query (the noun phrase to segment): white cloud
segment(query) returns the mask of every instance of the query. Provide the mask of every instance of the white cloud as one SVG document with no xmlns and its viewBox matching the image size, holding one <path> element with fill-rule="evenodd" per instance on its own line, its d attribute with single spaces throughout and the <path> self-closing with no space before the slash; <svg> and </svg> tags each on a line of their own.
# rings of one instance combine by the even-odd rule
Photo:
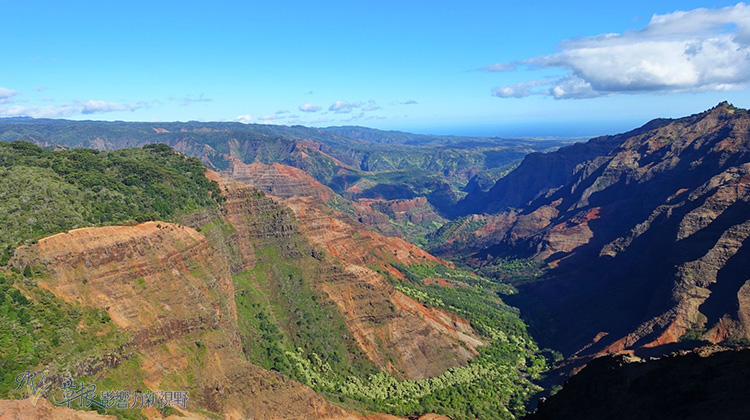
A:
<svg viewBox="0 0 750 420">
<path fill-rule="evenodd" d="M 290 111 L 286 109 L 282 109 L 275 112 L 276 115 L 289 114 L 290 112 Z"/>
<path fill-rule="evenodd" d="M 142 102 L 133 105 L 127 104 L 122 104 L 97 100 L 89 100 L 87 101 L 77 101 L 72 104 L 67 104 L 43 106 L 24 106 L 16 105 L 12 106 L 0 107 L 0 116 L 26 116 L 34 118 L 66 118 L 74 115 L 85 114 L 83 115 L 122 111 L 134 111 L 144 106 Z"/>
<path fill-rule="evenodd" d="M 647 26 L 640 30 L 565 41 L 560 44 L 562 51 L 556 54 L 532 58 L 521 62 L 529 67 L 565 69 L 569 74 L 549 83 L 549 89 L 535 92 L 548 94 L 558 99 L 585 98 L 622 93 L 671 93 L 745 89 L 750 87 L 750 6 L 738 2 L 737 5 L 720 9 L 697 9 L 653 16 Z M 498 88 L 501 98 L 503 92 L 513 93 L 513 86 Z M 504 65 L 510 67 L 516 63 L 509 63 Z"/>
<path fill-rule="evenodd" d="M 18 92 L 2 87 L 0 87 L 0 104 L 4 104 L 12 102 L 12 98 L 18 94 Z"/>
<path fill-rule="evenodd" d="M 409 99 L 411 100 L 408 100 L 400 103 L 403 105 L 414 105 L 419 103 L 415 100 L 413 99 Z"/>
<path fill-rule="evenodd" d="M 242 123 L 248 124 L 252 122 L 253 120 L 253 116 L 249 114 L 248 114 L 237 115 L 236 120 L 237 120 Z"/>
<path fill-rule="evenodd" d="M 307 104 L 300 105 L 298 109 L 303 112 L 315 112 L 319 111 L 323 108 L 319 106 L 311 103 L 305 103 Z"/>
<path fill-rule="evenodd" d="M 196 97 L 192 95 L 187 95 L 181 98 L 173 97 L 168 98 L 171 101 L 177 101 L 182 106 L 188 106 L 194 103 L 202 103 L 211 102 L 214 100 L 206 97 L 203 93 Z"/>
<path fill-rule="evenodd" d="M 112 112 L 125 111 L 134 111 L 142 107 L 142 103 L 132 105 L 128 104 L 121 104 L 112 102 L 108 102 L 100 100 L 89 100 L 84 102 L 80 103 L 81 108 L 79 113 L 86 114 L 91 114 Z"/>
<path fill-rule="evenodd" d="M 606 93 L 595 91 L 590 83 L 585 80 L 575 76 L 570 76 L 557 80 L 553 87 L 544 92 L 558 99 L 577 99 L 590 98 L 607 95 Z"/>
<path fill-rule="evenodd" d="M 516 63 L 497 63 L 491 65 L 485 66 L 478 69 L 478 70 L 482 71 L 497 72 L 501 72 L 512 71 L 516 70 Z"/>
<path fill-rule="evenodd" d="M 35 118 L 65 118 L 80 113 L 80 107 L 65 104 L 57 106 L 18 106 L 0 107 L 0 116 L 9 117 L 14 117 L 23 116 Z"/>
<path fill-rule="evenodd" d="M 336 101 L 327 109 L 334 112 L 338 114 L 350 113 L 353 109 L 362 106 L 361 102 L 350 103 L 346 101 Z"/>
<path fill-rule="evenodd" d="M 497 87 L 492 90 L 492 96 L 504 98 L 522 98 L 537 93 L 531 89 L 541 85 L 549 84 L 545 81 L 528 81 L 501 87 Z"/>
<path fill-rule="evenodd" d="M 366 106 L 362 107 L 362 111 L 367 112 L 368 112 L 379 110 L 383 108 L 379 106 L 378 106 L 375 100 L 369 100 Z"/>
</svg>

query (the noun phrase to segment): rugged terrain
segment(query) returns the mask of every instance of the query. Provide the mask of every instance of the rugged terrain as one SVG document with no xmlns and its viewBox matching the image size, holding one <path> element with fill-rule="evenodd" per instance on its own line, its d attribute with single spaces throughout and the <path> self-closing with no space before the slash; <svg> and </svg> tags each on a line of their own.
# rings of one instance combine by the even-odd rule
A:
<svg viewBox="0 0 750 420">
<path fill-rule="evenodd" d="M 0 209 L 30 224 L 8 224 L 0 270 L 1 341 L 3 374 L 0 390 L 5 398 L 23 396 L 15 391 L 14 375 L 26 369 L 48 369 L 56 387 L 68 376 L 107 389 L 188 390 L 191 401 L 187 409 L 105 410 L 119 418 L 160 417 L 180 413 L 198 418 L 217 416 L 228 418 L 360 418 L 369 411 L 415 416 L 435 411 L 456 418 L 471 418 L 493 412 L 506 419 L 524 413 L 524 405 L 538 388 L 529 381 L 547 366 L 514 309 L 503 304 L 490 281 L 465 273 L 402 239 L 383 236 L 366 228 L 357 217 L 331 204 L 332 190 L 297 169 L 283 165 L 241 164 L 223 175 L 207 170 L 163 145 L 105 153 L 82 149 L 51 152 L 18 141 L 0 148 L 4 172 L 24 175 L 29 182 L 11 184 L 10 197 Z M 138 169 L 137 177 L 120 174 L 121 167 Z M 68 217 L 50 218 L 49 209 L 60 209 Z M 112 206 L 119 212 L 90 212 Z M 279 195 L 269 197 L 254 185 Z M 158 199 L 162 193 L 174 198 L 167 202 Z M 127 199 L 142 196 L 137 204 Z"/>
<path fill-rule="evenodd" d="M 241 164 L 252 165 L 258 163 L 269 165 L 280 164 L 297 168 L 351 200 L 360 198 L 394 200 L 426 197 L 432 205 L 442 213 L 450 212 L 454 203 L 467 192 L 487 187 L 528 153 L 535 151 L 552 150 L 570 141 L 560 140 L 507 139 L 423 135 L 367 129 L 360 127 L 333 127 L 325 129 L 217 122 L 157 123 L 75 121 L 14 118 L 1 118 L 0 123 L 0 141 L 28 141 L 47 148 L 73 148 L 88 147 L 100 150 L 114 150 L 162 142 L 187 155 L 199 158 L 207 167 L 217 171 L 248 171 Z M 415 233 L 414 228 L 405 232 L 392 228 L 386 233 L 407 236 Z M 416 233 L 426 234 L 433 226 L 429 223 Z M 379 226 L 383 230 L 386 225 L 379 221 Z"/>
<path fill-rule="evenodd" d="M 0 123 L 2 139 L 27 138 L 48 148 L 86 145 L 104 149 L 163 142 L 199 159 L 187 159 L 164 144 L 104 152 L 86 149 L 47 151 L 23 141 L 0 145 L 3 229 L 0 233 L 0 356 L 3 397 L 14 397 L 12 371 L 48 367 L 58 383 L 69 372 L 107 387 L 189 390 L 193 405 L 183 415 L 235 418 L 359 418 L 372 411 L 411 417 L 433 412 L 457 419 L 519 417 L 542 384 L 553 384 L 598 356 L 615 353 L 646 357 L 716 342 L 734 346 L 750 342 L 750 314 L 747 283 L 750 228 L 750 114 L 725 102 L 706 112 L 674 120 L 658 119 L 630 132 L 527 156 L 517 167 L 513 156 L 529 144 L 509 141 L 421 136 L 348 127 L 322 130 L 223 123 L 108 123 L 10 120 Z M 589 380 L 604 371 L 623 371 L 634 383 L 672 363 L 677 371 L 694 356 L 684 354 L 660 361 L 629 365 L 598 359 L 580 373 Z M 723 366 L 743 352 L 724 352 L 711 359 Z M 585 395 L 573 381 L 559 395 Z M 135 415 L 168 416 L 179 412 L 151 410 Z M 10 413 L 18 411 L 18 403 L 5 401 Z M 106 411 L 122 419 L 132 412 Z M 531 326 L 532 338 L 514 306 Z M 558 369 L 544 377 L 553 361 Z"/>
<path fill-rule="evenodd" d="M 747 396 L 750 391 L 750 349 L 736 350 L 706 347 L 689 352 L 676 353 L 657 359 L 642 359 L 633 356 L 615 355 L 595 359 L 580 372 L 571 378 L 558 393 L 540 403 L 535 413 L 527 416 L 527 420 L 579 419 L 583 420 L 620 419 L 740 419 L 750 417 L 750 406 L 747 401 Z"/>
<path fill-rule="evenodd" d="M 121 377 L 125 384 L 138 386 L 137 379 L 149 390 L 187 390 L 195 406 L 231 418 L 263 418 L 303 416 L 313 418 L 345 418 L 344 411 L 332 406 L 303 385 L 248 363 L 242 356 L 234 295 L 235 291 L 228 266 L 212 249 L 205 237 L 191 228 L 173 224 L 149 222 L 138 225 L 79 229 L 42 239 L 35 246 L 17 251 L 19 261 L 44 266 L 51 271 L 49 278 L 41 278 L 38 284 L 68 302 L 104 310 L 118 329 L 127 332 L 130 338 L 126 363 L 113 363 L 105 378 Z"/>
<path fill-rule="evenodd" d="M 535 331 L 543 342 L 570 355 L 584 356 L 643 347 L 655 347 L 684 340 L 747 341 L 750 328 L 747 300 L 747 255 L 750 232 L 749 192 L 750 174 L 750 117 L 746 111 L 724 103 L 706 112 L 677 120 L 655 120 L 636 130 L 618 135 L 598 138 L 551 153 L 529 155 L 517 169 L 496 183 L 489 191 L 469 195 L 459 206 L 464 213 L 484 213 L 456 221 L 434 250 L 445 255 L 463 255 L 470 264 L 502 278 L 519 266 L 536 273 L 518 286 L 520 293 L 514 300 L 534 323 Z"/>
</svg>

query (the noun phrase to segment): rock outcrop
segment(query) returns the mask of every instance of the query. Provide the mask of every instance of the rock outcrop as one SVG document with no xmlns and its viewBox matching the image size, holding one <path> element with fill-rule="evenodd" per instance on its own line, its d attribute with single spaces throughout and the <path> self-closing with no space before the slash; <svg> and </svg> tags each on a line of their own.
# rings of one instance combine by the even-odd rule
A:
<svg viewBox="0 0 750 420">
<path fill-rule="evenodd" d="M 335 217 L 332 212 L 308 199 L 296 198 L 286 201 L 300 222 L 300 230 L 315 244 L 326 249 L 344 270 L 333 273 L 323 287 L 338 307 L 366 354 L 381 367 L 411 379 L 420 379 L 438 375 L 448 368 L 463 365 L 476 354 L 476 349 L 483 344 L 466 321 L 441 309 L 429 308 L 397 291 L 379 271 L 400 278 L 404 276 L 390 264 L 394 262 L 407 265 L 423 263 L 442 264 L 435 257 L 402 239 L 385 237 Z"/>
<path fill-rule="evenodd" d="M 476 354 L 476 350 L 483 343 L 465 320 L 441 310 L 427 307 L 395 290 L 382 273 L 397 277 L 403 275 L 390 264 L 397 263 L 407 265 L 423 263 L 445 264 L 421 249 L 401 239 L 386 237 L 368 230 L 350 219 L 338 217 L 335 212 L 324 205 L 317 193 L 302 197 L 297 196 L 276 202 L 269 198 L 258 197 L 258 191 L 251 187 L 209 172 L 209 176 L 219 182 L 227 196 L 225 219 L 236 229 L 230 242 L 239 250 L 240 267 L 252 267 L 255 263 L 256 246 L 264 236 L 288 235 L 292 242 L 305 243 L 312 253 L 319 252 L 314 267 L 308 267 L 307 275 L 311 282 L 335 304 L 359 346 L 373 363 L 397 376 L 410 379 L 420 379 L 439 375 L 448 368 L 464 365 Z M 261 226 L 248 221 L 247 214 L 278 214 L 272 218 L 277 226 Z"/>
<path fill-rule="evenodd" d="M 133 337 L 130 347 L 139 360 L 145 387 L 154 391 L 178 388 L 189 392 L 190 408 L 220 413 L 227 418 L 358 418 L 324 400 L 311 389 L 297 382 L 250 364 L 243 358 L 237 331 L 237 313 L 234 301 L 234 290 L 229 267 L 202 234 L 188 227 L 162 222 L 150 222 L 138 225 L 79 229 L 43 239 L 36 245 L 18 252 L 18 258 L 48 267 L 52 277 L 39 281 L 40 285 L 69 301 L 106 310 L 116 325 Z"/>
<path fill-rule="evenodd" d="M 750 114 L 723 102 L 707 112 L 675 120 L 657 120 L 629 133 L 599 138 L 547 154 L 530 154 L 516 170 L 498 182 L 488 193 L 471 196 L 463 203 L 464 209 L 492 214 L 473 216 L 482 220 L 479 228 L 453 236 L 436 251 L 469 253 L 469 262 L 479 267 L 500 258 L 530 257 L 548 266 L 547 280 L 520 286 L 521 293 L 510 301 L 534 318 L 532 325 L 543 342 L 568 354 L 591 355 L 644 347 L 657 347 L 690 337 L 713 342 L 750 339 L 750 322 L 748 260 L 750 244 Z"/>
</svg>

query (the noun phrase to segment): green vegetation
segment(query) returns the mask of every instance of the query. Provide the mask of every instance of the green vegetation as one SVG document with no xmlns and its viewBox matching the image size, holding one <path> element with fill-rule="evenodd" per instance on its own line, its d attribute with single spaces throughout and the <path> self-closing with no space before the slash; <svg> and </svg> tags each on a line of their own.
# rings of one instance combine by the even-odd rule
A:
<svg viewBox="0 0 750 420">
<path fill-rule="evenodd" d="M 467 235 L 473 236 L 475 231 L 487 224 L 486 220 L 478 218 L 480 216 L 468 216 L 450 221 L 446 223 L 436 230 L 426 236 L 426 247 L 441 246 L 451 239 Z M 462 238 L 461 244 L 467 240 Z"/>
<path fill-rule="evenodd" d="M 265 202 L 248 211 L 248 223 L 258 236 L 251 238 L 256 260 L 252 269 L 234 275 L 239 334 L 244 355 L 250 362 L 306 383 L 330 399 L 359 408 L 411 416 L 435 411 L 455 419 L 512 418 L 523 414 L 528 400 L 539 388 L 531 382 L 545 372 L 549 362 L 540 352 L 514 308 L 505 305 L 500 296 L 514 292 L 513 288 L 458 269 L 432 264 L 403 266 L 393 263 L 407 280 L 399 281 L 382 272 L 401 292 L 425 304 L 450 311 L 469 321 L 486 343 L 468 365 L 447 370 L 440 376 L 417 381 L 401 380 L 376 368 L 360 349 L 335 306 L 319 288 L 324 278 L 337 275 L 338 268 L 294 230 L 294 217 L 288 210 L 272 208 Z M 177 221 L 191 213 L 221 215 L 219 185 L 206 179 L 198 159 L 183 157 L 162 144 L 109 152 L 86 149 L 47 151 L 26 142 L 0 143 L 0 189 L 5 195 L 0 207 L 0 264 L 7 266 L 17 245 L 78 227 L 160 220 Z M 77 371 L 92 372 L 79 380 L 95 380 L 102 389 L 121 389 L 144 383 L 139 354 L 127 348 L 132 338 L 118 331 L 104 310 L 76 306 L 60 299 L 36 285 L 35 276 L 44 276 L 44 269 L 29 266 L 3 268 L 0 274 L 0 397 L 11 397 L 17 373 L 44 366 L 56 372 Z M 371 175 L 372 181 L 386 185 L 383 194 L 454 194 L 454 189 L 435 175 L 413 180 L 414 172 L 400 170 Z M 200 228 L 212 244 L 226 254 L 231 266 L 240 266 L 237 245 L 225 240 L 238 232 L 233 226 L 216 216 Z M 197 335 L 184 341 L 192 357 L 183 377 L 164 376 L 163 383 L 186 383 L 192 387 L 206 351 L 206 336 Z M 107 355 L 120 355 L 128 353 L 118 366 L 85 370 Z M 335 199 L 328 206 L 351 215 L 353 208 L 347 201 Z M 455 287 L 426 286 L 425 278 L 443 278 Z M 139 411 L 106 411 L 121 418 L 140 418 Z M 317 168 L 320 174 L 333 172 L 334 166 L 324 162 Z M 260 194 L 245 201 L 249 207 L 267 199 Z M 146 280 L 140 277 L 132 279 L 136 288 L 146 289 Z M 248 156 L 265 151 L 243 149 L 241 153 Z"/>
<path fill-rule="evenodd" d="M 508 139 L 418 135 L 364 129 L 360 127 L 342 127 L 323 129 L 217 122 L 155 123 L 33 120 L 29 121 L 0 121 L 0 141 L 31 140 L 40 144 L 55 144 L 70 147 L 95 147 L 120 148 L 155 143 L 177 144 L 188 135 L 192 144 L 185 152 L 209 162 L 221 171 L 231 166 L 225 156 L 231 153 L 244 162 L 280 163 L 300 168 L 341 195 L 359 180 L 370 180 L 382 185 L 362 193 L 367 196 L 386 195 L 398 197 L 408 197 L 419 191 L 428 196 L 432 204 L 444 211 L 448 211 L 475 174 L 483 174 L 472 183 L 486 188 L 530 152 L 550 150 L 563 145 L 566 141 L 539 141 L 531 139 Z"/>
<path fill-rule="evenodd" d="M 196 159 L 178 154 L 166 145 L 147 145 L 142 148 L 105 152 L 87 149 L 48 151 L 26 142 L 0 143 L 0 191 L 4 192 L 0 206 L 0 266 L 6 267 L 0 271 L 0 398 L 19 398 L 21 394 L 11 392 L 17 385 L 14 378 L 25 370 L 49 369 L 51 375 L 59 376 L 67 372 L 81 372 L 77 380 L 97 383 L 101 389 L 129 389 L 144 383 L 138 355 L 129 349 L 132 338 L 117 328 L 104 310 L 67 303 L 36 284 L 48 275 L 43 267 L 7 267 L 17 246 L 53 234 L 80 227 L 141 222 L 148 220 L 178 220 L 179 216 L 219 204 L 222 200 L 218 185 L 205 177 L 203 165 Z M 106 410 L 124 420 L 146 418 L 136 410 Z M 104 358 L 115 358 L 121 361 L 118 366 L 102 366 Z M 144 278 L 133 280 L 141 288 L 145 287 Z"/>
<path fill-rule="evenodd" d="M 285 225 L 294 224 L 293 216 L 284 212 L 269 211 L 263 197 L 249 199 L 248 205 L 265 211 L 254 212 L 252 223 L 259 231 L 259 237 L 254 239 L 256 262 L 254 268 L 234 276 L 239 325 L 245 356 L 253 363 L 277 371 L 306 384 L 335 402 L 362 409 L 402 415 L 416 415 L 431 412 L 444 414 L 456 419 L 493 418 L 511 418 L 525 413 L 525 405 L 540 388 L 533 383 L 547 368 L 548 362 L 527 332 L 515 309 L 504 304 L 499 296 L 515 292 L 512 287 L 494 282 L 463 270 L 430 263 L 408 266 L 391 263 L 406 276 L 407 281 L 398 281 L 381 271 L 397 288 L 415 299 L 454 313 L 469 321 L 487 344 L 480 348 L 480 354 L 466 366 L 450 369 L 438 377 L 415 381 L 399 379 L 374 367 L 353 340 L 341 316 L 325 294 L 315 287 L 321 278 L 335 276 L 336 270 L 296 232 L 273 236 L 262 235 L 271 224 Z M 218 239 L 232 229 L 218 229 L 211 223 L 200 230 Z M 441 278 L 456 286 L 452 288 L 424 285 L 425 278 Z"/>
<path fill-rule="evenodd" d="M 46 151 L 28 142 L 0 143 L 0 189 L 4 194 L 0 206 L 0 249 L 12 248 L 25 241 L 33 241 L 48 235 L 80 227 L 152 220 L 174 220 L 178 215 L 216 204 L 221 198 L 218 185 L 205 177 L 203 165 L 196 159 L 184 157 L 165 145 L 148 145 L 141 149 L 127 149 L 110 152 L 101 152 L 89 149 L 79 149 L 67 151 Z M 8 263 L 4 254 L 0 262 Z"/>
<path fill-rule="evenodd" d="M 446 415 L 454 419 L 467 419 L 514 418 L 526 412 L 526 405 L 534 394 L 542 390 L 531 381 L 540 379 L 550 362 L 537 347 L 515 309 L 504 304 L 499 295 L 513 292 L 510 288 L 461 270 L 438 265 L 423 264 L 408 267 L 396 266 L 409 279 L 403 283 L 387 275 L 397 289 L 429 306 L 435 306 L 455 313 L 468 320 L 474 329 L 482 335 L 487 345 L 480 349 L 480 354 L 466 366 L 450 369 L 437 377 L 414 381 L 398 379 L 384 372 L 345 371 L 331 363 L 331 359 L 307 348 L 286 349 L 284 369 L 290 362 L 292 369 L 290 376 L 329 396 L 371 410 L 400 415 L 418 415 L 431 412 Z M 423 279 L 440 277 L 458 285 L 454 288 L 424 285 Z"/>
<path fill-rule="evenodd" d="M 374 368 L 353 340 L 345 338 L 348 331 L 342 316 L 331 306 L 332 302 L 323 302 L 327 297 L 313 290 L 307 277 L 311 274 L 311 256 L 294 260 L 282 257 L 277 249 L 268 246 L 257 253 L 259 260 L 254 269 L 234 277 L 237 292 L 236 299 L 240 331 L 243 336 L 243 349 L 248 360 L 262 367 L 278 371 L 296 379 L 301 379 L 294 368 L 289 352 L 296 352 L 294 357 L 317 360 L 327 365 L 331 373 L 341 378 L 359 372 L 374 373 Z"/>
<path fill-rule="evenodd" d="M 496 258 L 489 264 L 482 267 L 478 270 L 481 275 L 515 284 L 535 280 L 543 274 L 545 267 L 543 263 L 530 258 Z"/>
<path fill-rule="evenodd" d="M 0 272 L 0 398 L 19 397 L 11 392 L 17 386 L 15 379 L 17 375 L 27 370 L 42 366 L 48 366 L 52 371 L 59 372 L 70 371 L 75 366 L 84 371 L 86 366 L 98 363 L 104 354 L 118 354 L 130 338 L 116 328 L 105 311 L 97 309 L 72 305 L 56 297 L 48 291 L 37 286 L 35 280 L 10 272 Z"/>
<path fill-rule="evenodd" d="M 336 211 L 342 212 L 353 218 L 356 218 L 356 213 L 355 209 L 349 200 L 347 200 L 340 196 L 335 195 L 325 204 L 330 208 Z"/>
</svg>

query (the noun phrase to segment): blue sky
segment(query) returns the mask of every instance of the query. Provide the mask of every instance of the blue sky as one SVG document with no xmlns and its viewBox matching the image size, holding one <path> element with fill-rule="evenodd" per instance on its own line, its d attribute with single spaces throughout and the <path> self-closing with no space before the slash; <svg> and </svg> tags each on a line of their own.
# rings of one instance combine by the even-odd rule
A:
<svg viewBox="0 0 750 420">
<path fill-rule="evenodd" d="M 0 115 L 136 121 L 217 120 L 321 126 L 352 125 L 430 133 L 523 136 L 588 136 L 627 130 L 656 117 L 675 117 L 698 112 L 726 99 L 740 107 L 750 107 L 750 7 L 735 2 L 707 1 L 560 2 L 450 1 L 323 1 L 311 2 L 69 1 L 0 0 Z"/>
</svg>

